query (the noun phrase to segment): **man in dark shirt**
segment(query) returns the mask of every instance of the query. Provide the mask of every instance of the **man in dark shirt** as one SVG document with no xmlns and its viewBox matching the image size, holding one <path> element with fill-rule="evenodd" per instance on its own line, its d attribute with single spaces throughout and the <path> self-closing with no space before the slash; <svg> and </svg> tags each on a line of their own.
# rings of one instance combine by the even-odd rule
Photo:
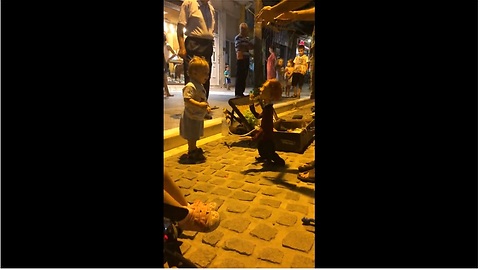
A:
<svg viewBox="0 0 480 270">
<path fill-rule="evenodd" d="M 273 162 L 273 165 L 281 166 L 285 166 L 285 161 L 275 152 L 273 124 L 274 112 L 272 101 L 281 99 L 282 90 L 281 84 L 275 79 L 270 79 L 265 82 L 260 89 L 260 95 L 254 98 L 252 93 L 251 97 L 252 103 L 250 106 L 250 110 L 257 119 L 262 119 L 261 123 L 260 130 L 253 138 L 254 141 L 258 141 L 258 146 L 257 148 L 260 156 L 255 159 L 259 161 Z M 260 114 L 256 112 L 254 101 L 260 99 L 265 106 L 263 106 L 263 110 Z"/>
</svg>

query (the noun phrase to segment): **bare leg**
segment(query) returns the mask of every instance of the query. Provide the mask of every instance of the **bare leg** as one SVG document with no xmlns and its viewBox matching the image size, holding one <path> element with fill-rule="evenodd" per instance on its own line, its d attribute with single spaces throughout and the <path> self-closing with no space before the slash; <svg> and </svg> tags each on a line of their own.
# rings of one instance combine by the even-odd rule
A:
<svg viewBox="0 0 480 270">
<path fill-rule="evenodd" d="M 165 190 L 164 191 L 164 203 L 169 205 L 177 207 L 185 208 L 187 207 L 182 205 L 174 198 Z"/>
<path fill-rule="evenodd" d="M 175 200 L 174 201 L 178 204 L 174 204 L 168 203 L 174 206 L 187 206 L 188 204 L 187 200 L 185 198 L 180 189 L 174 182 L 165 170 L 164 173 L 164 202 L 167 203 L 167 197 L 171 197 L 169 199 Z"/>
</svg>

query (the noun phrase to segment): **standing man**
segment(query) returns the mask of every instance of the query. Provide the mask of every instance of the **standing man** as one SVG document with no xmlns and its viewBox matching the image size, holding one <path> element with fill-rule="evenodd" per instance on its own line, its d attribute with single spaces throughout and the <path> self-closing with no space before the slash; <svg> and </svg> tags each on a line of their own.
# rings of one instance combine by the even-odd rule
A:
<svg viewBox="0 0 480 270">
<path fill-rule="evenodd" d="M 184 0 L 181 6 L 177 28 L 177 36 L 179 47 L 178 55 L 183 58 L 184 66 L 184 72 L 185 84 L 191 81 L 188 75 L 188 66 L 191 59 L 195 56 L 204 57 L 209 65 L 209 73 L 208 80 L 203 84 L 207 100 L 209 95 L 210 80 L 212 67 L 212 62 L 211 58 L 213 53 L 214 35 L 214 26 L 215 22 L 214 17 L 214 8 L 209 2 L 209 0 Z M 211 114 L 206 114 L 204 119 L 212 119 Z M 184 28 L 186 37 L 184 37 Z"/>
<path fill-rule="evenodd" d="M 248 74 L 249 67 L 250 61 L 250 57 L 249 50 L 253 49 L 253 45 L 250 41 L 248 34 L 248 25 L 245 23 L 241 23 L 239 26 L 239 34 L 235 38 L 235 47 L 237 59 L 237 75 L 235 85 L 235 97 L 245 97 L 244 93 L 246 86 L 246 82 Z"/>
</svg>

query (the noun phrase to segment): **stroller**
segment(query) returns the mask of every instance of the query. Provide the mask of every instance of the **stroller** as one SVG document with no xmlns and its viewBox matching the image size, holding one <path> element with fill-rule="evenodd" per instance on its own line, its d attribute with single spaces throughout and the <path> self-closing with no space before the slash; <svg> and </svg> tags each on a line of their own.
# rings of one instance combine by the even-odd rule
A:
<svg viewBox="0 0 480 270">
<path fill-rule="evenodd" d="M 244 97 L 233 98 L 228 101 L 229 105 L 233 108 L 231 111 L 224 109 L 223 111 L 225 118 L 225 123 L 227 130 L 224 135 L 235 135 L 240 138 L 244 137 L 249 136 L 253 137 L 258 130 L 257 128 L 256 119 L 250 111 L 249 106 L 251 105 L 251 101 L 248 96 Z M 279 118 L 274 109 L 274 115 L 275 123 L 277 127 L 281 122 L 283 120 Z M 260 102 L 256 102 L 255 107 L 261 107 L 263 106 Z"/>
<path fill-rule="evenodd" d="M 198 268 L 194 263 L 183 257 L 180 247 L 183 243 L 176 238 L 181 234 L 181 229 L 176 226 L 176 224 L 169 219 L 164 217 L 164 233 L 163 231 L 164 244 L 163 248 L 164 264 L 167 263 L 170 268 L 174 267 L 179 268 Z"/>
</svg>

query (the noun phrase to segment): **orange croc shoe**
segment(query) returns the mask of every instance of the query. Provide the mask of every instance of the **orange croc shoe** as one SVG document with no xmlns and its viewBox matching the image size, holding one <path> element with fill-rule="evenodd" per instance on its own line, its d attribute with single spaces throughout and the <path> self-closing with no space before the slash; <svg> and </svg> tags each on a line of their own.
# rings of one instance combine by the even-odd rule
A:
<svg viewBox="0 0 480 270">
<path fill-rule="evenodd" d="M 219 226 L 220 220 L 218 212 L 210 209 L 207 205 L 203 204 L 197 204 L 193 207 L 187 207 L 189 212 L 187 216 L 182 220 L 178 222 L 178 226 L 183 230 L 203 232 L 210 232 L 214 230 Z"/>
</svg>

